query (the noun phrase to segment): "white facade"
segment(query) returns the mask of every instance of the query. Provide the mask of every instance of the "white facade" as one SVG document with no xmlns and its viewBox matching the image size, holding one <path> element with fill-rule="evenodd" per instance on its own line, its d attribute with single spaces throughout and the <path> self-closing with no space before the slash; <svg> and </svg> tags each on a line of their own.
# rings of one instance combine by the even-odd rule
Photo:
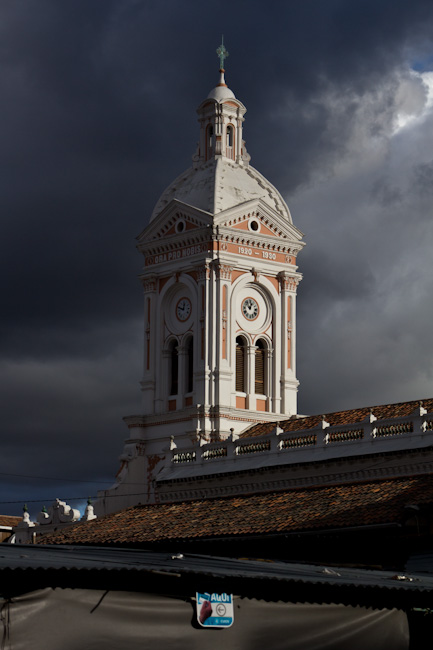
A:
<svg viewBox="0 0 433 650">
<path fill-rule="evenodd" d="M 200 139 L 192 167 L 182 174 L 165 190 L 154 209 L 150 222 L 138 238 L 138 248 L 145 258 L 141 279 L 144 290 L 144 334 L 143 413 L 125 418 L 131 436 L 126 442 L 117 484 L 110 490 L 101 492 L 96 507 L 97 514 L 155 500 L 152 483 L 169 450 L 234 437 L 253 423 L 289 417 L 297 413 L 296 342 L 296 290 L 301 277 L 297 270 L 296 257 L 303 245 L 301 233 L 293 224 L 289 209 L 278 191 L 250 165 L 242 135 L 245 107 L 227 87 L 222 69 L 220 82 L 199 107 Z"/>
</svg>

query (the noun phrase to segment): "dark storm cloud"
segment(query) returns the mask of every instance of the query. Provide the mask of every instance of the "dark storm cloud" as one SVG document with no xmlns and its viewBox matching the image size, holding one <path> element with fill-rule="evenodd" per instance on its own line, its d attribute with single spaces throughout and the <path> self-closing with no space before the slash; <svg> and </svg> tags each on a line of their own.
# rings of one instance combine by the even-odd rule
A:
<svg viewBox="0 0 433 650">
<path fill-rule="evenodd" d="M 310 212 L 306 239 L 309 244 L 302 267 L 307 287 L 305 303 L 301 288 L 299 304 L 299 375 L 303 382 L 300 396 L 304 411 L 310 411 L 314 401 L 317 410 L 325 410 L 329 402 L 346 407 L 420 397 L 431 394 L 433 387 L 433 351 L 430 340 L 429 324 L 433 318 L 431 244 L 433 237 L 433 206 L 414 181 L 421 170 L 427 171 L 431 162 L 430 144 L 433 133 L 432 112 L 420 115 L 415 111 L 413 119 L 379 139 L 368 140 L 363 127 L 363 114 L 359 115 L 346 154 L 327 181 L 314 183 L 309 191 L 300 192 L 294 204 L 301 215 Z"/>
<path fill-rule="evenodd" d="M 253 162 L 286 196 L 296 224 L 306 233 L 307 247 L 298 260 L 305 277 L 299 292 L 299 373 L 301 377 L 301 410 L 329 410 L 369 399 L 376 402 L 392 400 L 398 380 L 407 399 L 431 375 L 421 359 L 427 336 L 431 285 L 409 253 L 411 245 L 419 260 L 426 260 L 423 242 L 430 237 L 428 198 L 432 158 L 418 154 L 412 166 L 401 161 L 428 146 L 420 128 L 392 136 L 395 114 L 422 115 L 426 87 L 406 73 L 412 62 L 420 70 L 430 69 L 433 7 L 430 0 L 277 2 L 247 1 L 205 3 L 197 1 L 78 0 L 73 3 L 17 0 L 0 6 L 0 79 L 1 239 L 2 317 L 0 325 L 0 362 L 2 389 L 2 464 L 22 474 L 64 475 L 73 478 L 112 477 L 126 432 L 120 416 L 139 411 L 142 297 L 137 277 L 141 263 L 132 238 L 142 230 L 160 193 L 191 161 L 198 135 L 195 109 L 217 81 L 216 49 L 222 32 L 230 54 L 226 67 L 228 84 L 248 108 L 244 135 Z M 71 496 L 72 484 L 53 484 L 51 496 Z M 5 482 L 4 495 L 26 493 L 21 484 Z M 420 370 L 419 381 L 407 382 L 412 357 Z M 388 296 L 396 290 L 410 308 L 407 313 Z M 389 367 L 396 379 L 387 386 L 382 367 Z M 422 314 L 411 330 L 410 311 Z M 48 490 L 34 481 L 32 493 Z"/>
<path fill-rule="evenodd" d="M 431 197 L 433 193 L 433 160 L 427 163 L 421 163 L 415 166 L 414 171 L 414 182 L 417 189 L 422 195 L 430 196 Z"/>
</svg>

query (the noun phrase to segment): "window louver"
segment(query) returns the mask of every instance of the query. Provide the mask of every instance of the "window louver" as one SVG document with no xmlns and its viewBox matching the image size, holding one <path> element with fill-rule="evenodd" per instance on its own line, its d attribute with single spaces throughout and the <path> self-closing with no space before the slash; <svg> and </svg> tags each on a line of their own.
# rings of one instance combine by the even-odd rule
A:
<svg viewBox="0 0 433 650">
<path fill-rule="evenodd" d="M 242 339 L 236 341 L 236 391 L 245 392 L 245 348 Z"/>
<path fill-rule="evenodd" d="M 255 352 L 255 394 L 265 394 L 265 351 L 263 347 L 258 347 Z"/>
</svg>

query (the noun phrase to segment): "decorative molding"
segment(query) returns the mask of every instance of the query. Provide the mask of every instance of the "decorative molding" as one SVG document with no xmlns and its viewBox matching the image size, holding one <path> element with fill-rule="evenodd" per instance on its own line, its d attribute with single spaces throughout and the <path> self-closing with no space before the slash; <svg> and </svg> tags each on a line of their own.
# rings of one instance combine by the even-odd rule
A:
<svg viewBox="0 0 433 650">
<path fill-rule="evenodd" d="M 231 281 L 231 277 L 234 267 L 222 263 L 217 259 L 214 263 L 214 268 L 218 279 Z"/>
<path fill-rule="evenodd" d="M 252 476 L 250 470 L 247 476 L 245 471 L 232 471 L 229 476 L 225 475 L 226 480 L 234 479 L 240 482 L 221 484 L 221 476 L 215 474 L 189 477 L 188 483 L 195 482 L 197 487 L 186 487 L 185 483 L 182 487 L 178 478 L 175 482 L 167 478 L 157 483 L 161 501 L 169 501 L 186 499 L 207 498 L 214 496 L 222 496 L 248 494 L 254 492 L 279 491 L 296 488 L 362 482 L 371 480 L 395 478 L 433 473 L 433 460 L 417 460 L 401 464 L 401 460 L 396 457 L 393 466 L 372 466 L 367 458 L 365 459 L 366 467 L 359 466 L 355 470 L 347 464 L 345 469 L 337 471 L 335 465 L 329 467 L 330 472 L 326 472 L 326 466 L 319 474 L 312 473 L 290 478 L 274 476 L 279 473 L 281 468 L 268 468 L 266 475 L 261 481 L 259 475 Z M 388 459 L 386 455 L 379 454 L 374 456 L 376 460 L 381 457 L 385 463 Z M 177 491 L 173 490 L 174 485 L 184 488 Z M 339 464 L 344 466 L 346 459 L 341 459 Z M 206 462 L 214 463 L 218 457 Z M 170 488 L 168 492 L 164 494 L 164 489 Z M 300 471 L 305 468 L 297 466 Z M 307 463 L 312 470 L 312 465 Z"/>
<path fill-rule="evenodd" d="M 143 277 L 141 279 L 144 292 L 145 293 L 155 292 L 156 291 L 157 283 L 157 279 L 155 275 L 151 275 L 153 276 Z"/>
<path fill-rule="evenodd" d="M 288 272 L 282 271 L 277 276 L 279 280 L 281 285 L 281 289 L 287 291 L 295 291 L 299 283 L 300 278 L 294 276 L 289 274 Z"/>
<path fill-rule="evenodd" d="M 163 239 L 156 246 L 154 241 L 148 245 L 143 245 L 139 248 L 145 258 L 145 267 L 151 266 L 155 264 L 161 264 L 167 262 L 172 262 L 185 259 L 200 254 L 209 254 L 212 246 L 212 240 L 207 233 L 202 236 L 191 236 L 180 239 L 181 235 L 176 235 L 180 238 L 176 242 L 168 242 Z M 189 233 L 193 233 L 196 231 L 186 231 Z"/>
<path fill-rule="evenodd" d="M 221 251 L 224 243 L 236 244 L 236 245 L 252 247 L 264 250 L 286 254 L 286 263 L 293 264 L 291 257 L 296 257 L 298 252 L 303 249 L 303 243 L 298 245 L 291 242 L 287 242 L 279 240 L 273 242 L 265 241 L 257 236 L 253 235 L 250 231 L 241 231 L 237 231 L 235 235 L 233 231 L 229 232 L 224 232 L 220 234 L 219 246 Z"/>
<path fill-rule="evenodd" d="M 210 263 L 206 262 L 203 264 L 201 264 L 194 267 L 194 269 L 197 275 L 197 281 L 202 281 L 210 278 L 210 269 L 209 264 Z"/>
</svg>

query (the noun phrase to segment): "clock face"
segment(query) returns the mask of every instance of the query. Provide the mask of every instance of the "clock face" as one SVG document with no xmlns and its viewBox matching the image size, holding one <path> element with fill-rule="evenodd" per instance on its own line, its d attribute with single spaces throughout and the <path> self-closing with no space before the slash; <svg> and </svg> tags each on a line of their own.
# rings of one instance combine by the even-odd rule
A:
<svg viewBox="0 0 433 650">
<path fill-rule="evenodd" d="M 187 320 L 191 314 L 192 309 L 190 299 L 183 297 L 179 299 L 176 305 L 176 317 L 182 322 Z"/>
<path fill-rule="evenodd" d="M 259 311 L 259 307 L 256 301 L 252 298 L 248 297 L 243 301 L 242 306 L 242 312 L 245 318 L 249 320 L 254 320 L 258 317 Z"/>
</svg>

